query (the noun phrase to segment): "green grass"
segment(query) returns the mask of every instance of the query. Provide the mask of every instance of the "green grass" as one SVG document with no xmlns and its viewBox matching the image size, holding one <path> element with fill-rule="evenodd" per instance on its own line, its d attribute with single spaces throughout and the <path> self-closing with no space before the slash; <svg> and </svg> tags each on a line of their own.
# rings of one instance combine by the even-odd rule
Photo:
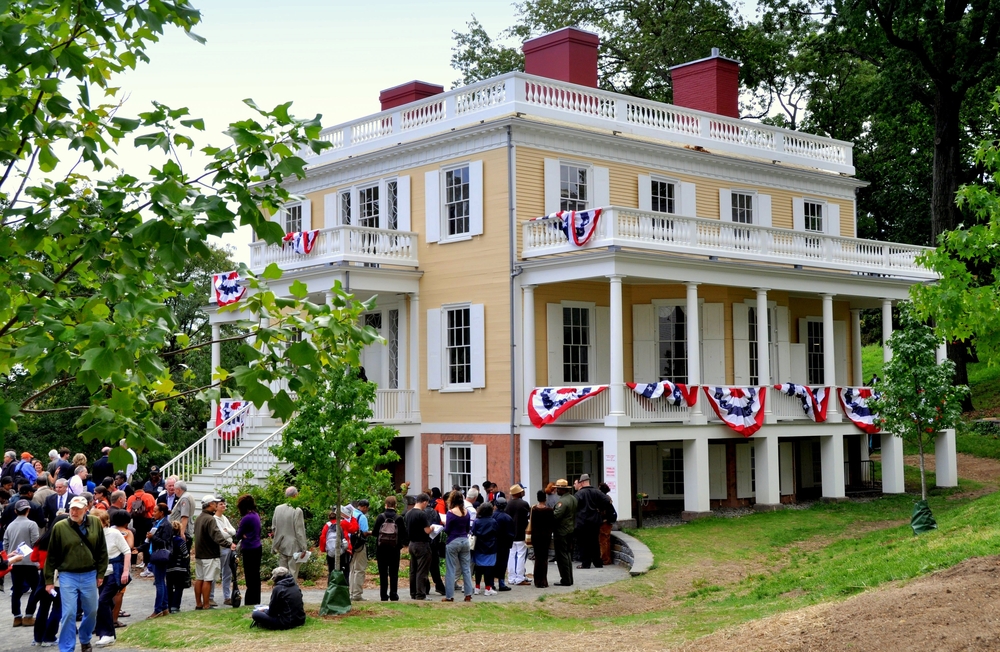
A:
<svg viewBox="0 0 1000 652">
<path fill-rule="evenodd" d="M 248 629 L 247 609 L 189 613 L 135 624 L 120 634 L 118 644 L 149 649 L 190 649 L 223 644 L 250 648 L 257 642 L 294 646 L 323 638 L 372 643 L 427 628 L 427 623 L 448 620 L 448 633 L 585 632 L 605 625 L 632 626 L 656 625 L 664 644 L 691 639 L 730 625 L 820 602 L 841 599 L 887 582 L 910 579 L 974 556 L 1000 554 L 1000 492 L 974 500 L 950 497 L 977 485 L 963 481 L 957 490 L 931 490 L 930 503 L 941 529 L 916 538 L 908 526 L 914 496 L 889 496 L 863 503 L 816 504 L 809 509 L 755 514 L 738 519 L 704 518 L 681 527 L 644 529 L 632 532 L 651 548 L 658 567 L 646 575 L 599 589 L 565 595 L 541 594 L 544 600 L 507 604 L 475 601 L 453 617 L 454 605 L 401 603 L 357 605 L 348 616 L 328 619 L 310 618 L 306 626 L 291 632 L 271 633 Z M 915 471 L 907 468 L 909 485 L 915 480 Z"/>
<path fill-rule="evenodd" d="M 1000 406 L 1000 365 L 990 365 L 985 361 L 968 365 L 969 384 L 973 402 L 978 411 L 993 411 Z"/>
<path fill-rule="evenodd" d="M 883 356 L 883 347 L 879 344 L 862 346 L 862 375 L 864 383 L 868 383 L 873 375 L 877 375 L 881 378 L 883 374 L 882 372 L 884 363 Z"/>
</svg>

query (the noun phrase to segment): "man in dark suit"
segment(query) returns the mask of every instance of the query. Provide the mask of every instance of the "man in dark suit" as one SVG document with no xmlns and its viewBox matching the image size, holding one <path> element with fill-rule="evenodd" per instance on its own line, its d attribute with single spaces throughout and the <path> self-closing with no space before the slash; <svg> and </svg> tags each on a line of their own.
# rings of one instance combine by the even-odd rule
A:
<svg viewBox="0 0 1000 652">
<path fill-rule="evenodd" d="M 40 531 L 46 526 L 46 519 L 41 508 L 31 502 L 34 495 L 35 487 L 32 485 L 22 485 L 19 489 L 17 498 L 11 500 L 7 507 L 0 514 L 0 529 L 5 528 L 16 519 L 18 515 L 15 510 L 15 506 L 19 501 L 24 500 L 30 503 L 30 509 L 27 517 L 37 525 Z"/>
<path fill-rule="evenodd" d="M 72 497 L 68 492 L 68 482 L 62 478 L 55 481 L 55 493 L 46 498 L 43 509 L 44 515 L 47 523 L 53 523 L 59 511 L 68 512 L 69 502 Z"/>
<path fill-rule="evenodd" d="M 95 481 L 99 483 L 105 478 L 114 476 L 114 468 L 109 459 L 109 453 L 111 449 L 105 446 L 102 450 L 102 457 L 93 463 L 91 474 Z"/>
</svg>

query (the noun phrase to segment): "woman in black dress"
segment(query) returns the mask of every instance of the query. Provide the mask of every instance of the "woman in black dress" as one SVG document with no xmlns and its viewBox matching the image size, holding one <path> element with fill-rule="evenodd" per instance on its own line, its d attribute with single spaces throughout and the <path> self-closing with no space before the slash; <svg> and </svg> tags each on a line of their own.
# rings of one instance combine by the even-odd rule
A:
<svg viewBox="0 0 1000 652">
<path fill-rule="evenodd" d="M 547 495 L 544 490 L 539 490 L 536 496 L 537 504 L 531 508 L 529 526 L 531 533 L 531 543 L 534 554 L 534 583 L 537 588 L 548 588 L 547 574 L 549 549 L 554 528 L 554 510 L 546 504 Z"/>
</svg>

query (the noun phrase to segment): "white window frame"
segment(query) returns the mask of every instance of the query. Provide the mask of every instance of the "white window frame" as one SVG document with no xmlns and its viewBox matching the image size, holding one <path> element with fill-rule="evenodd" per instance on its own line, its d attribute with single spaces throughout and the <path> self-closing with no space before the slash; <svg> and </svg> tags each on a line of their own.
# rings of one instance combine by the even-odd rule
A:
<svg viewBox="0 0 1000 652">
<path fill-rule="evenodd" d="M 650 302 L 654 306 L 653 323 L 654 330 L 653 337 L 656 358 L 655 365 L 657 378 L 651 380 L 655 381 L 659 379 L 659 307 L 681 307 L 687 309 L 687 304 L 686 299 L 654 299 Z M 703 306 L 705 302 L 705 298 L 698 298 L 698 318 L 699 354 L 701 358 L 699 361 L 700 371 L 704 371 L 704 348 L 703 344 L 704 338 Z M 651 382 L 648 380 L 637 380 L 637 382 Z M 688 370 L 688 378 L 690 378 L 690 370 Z M 686 339 L 687 333 L 685 328 L 685 337 Z"/>
<path fill-rule="evenodd" d="M 736 325 L 734 316 L 733 332 L 734 352 L 734 384 L 741 385 L 740 379 L 736 378 L 738 365 L 737 360 L 741 354 L 737 349 L 737 342 L 746 341 L 746 349 L 744 353 L 746 360 L 747 383 L 752 386 L 760 384 L 753 382 L 752 367 L 753 358 L 751 353 L 754 343 L 749 336 L 751 327 L 756 331 L 756 320 L 750 320 L 750 309 L 756 312 L 757 302 L 753 299 L 747 299 L 739 303 L 747 306 L 748 330 L 744 338 L 735 332 Z M 779 344 L 778 307 L 776 301 L 769 300 L 767 304 L 769 329 L 769 355 L 770 377 L 773 382 L 787 382 L 780 377 L 781 357 Z"/>
<path fill-rule="evenodd" d="M 837 237 L 841 236 L 840 227 L 840 205 L 827 200 L 813 196 L 802 196 L 792 198 L 793 207 L 793 230 L 813 234 L 822 234 Z M 806 229 L 805 206 L 806 202 L 822 206 L 823 216 L 823 228 L 819 231 Z"/>
<path fill-rule="evenodd" d="M 825 365 L 823 356 L 828 345 L 825 341 L 825 334 L 822 327 L 823 321 L 821 317 L 805 317 L 806 327 L 805 331 L 806 335 L 806 341 L 801 343 L 805 345 L 806 365 L 806 382 L 810 385 L 818 385 L 822 386 L 834 384 L 833 379 L 825 379 Z M 813 382 L 809 375 L 810 365 L 810 354 L 808 338 L 809 323 L 818 323 L 820 326 L 820 336 L 822 341 L 823 349 L 821 353 L 819 370 L 824 376 L 823 380 L 818 382 Z"/>
<path fill-rule="evenodd" d="M 807 232 L 816 233 L 827 233 L 828 221 L 828 213 L 827 202 L 810 198 L 803 198 L 803 215 L 804 221 L 803 230 Z M 820 229 L 815 229 L 809 228 L 810 217 L 805 209 L 808 204 L 820 207 Z"/>
<path fill-rule="evenodd" d="M 485 350 L 485 313 L 483 304 L 464 302 L 444 304 L 441 307 L 427 310 L 427 389 L 443 392 L 469 392 L 486 387 Z M 470 381 L 466 383 L 451 383 L 447 357 L 447 316 L 448 310 L 469 308 L 470 328 Z"/>
<path fill-rule="evenodd" d="M 472 236 L 472 188 L 473 184 L 472 175 L 472 168 L 469 161 L 440 168 L 440 199 L 441 215 L 440 238 L 439 243 L 453 242 L 470 240 Z M 468 207 L 466 216 L 467 230 L 459 233 L 449 234 L 449 225 L 450 219 L 448 213 L 447 178 L 448 173 L 463 169 L 466 170 L 469 195 L 466 200 Z"/>
<path fill-rule="evenodd" d="M 681 192 L 681 183 L 679 180 L 657 175 L 650 175 L 650 211 L 653 212 L 674 215 L 680 214 Z M 673 210 L 669 211 L 657 211 L 653 206 L 653 198 L 652 189 L 654 183 L 662 183 L 673 187 L 673 196 L 672 200 L 673 206 Z"/>
<path fill-rule="evenodd" d="M 425 220 L 423 237 L 426 243 L 448 244 L 467 241 L 484 233 L 484 181 L 483 162 L 480 158 L 451 164 L 426 172 L 424 177 L 425 191 Z M 447 171 L 465 168 L 469 170 L 469 212 L 468 216 L 469 230 L 465 233 L 448 235 L 447 202 L 445 183 Z"/>
<path fill-rule="evenodd" d="M 730 203 L 728 209 L 730 219 L 728 221 L 735 224 L 759 225 L 759 207 L 758 194 L 756 190 L 742 189 L 730 189 Z M 738 195 L 747 196 L 750 200 L 750 222 L 737 222 L 736 217 L 735 211 L 737 210 L 733 203 L 734 198 Z"/>
<path fill-rule="evenodd" d="M 659 462 L 657 470 L 659 473 L 659 493 L 661 499 L 683 499 L 684 475 L 683 443 L 679 442 L 667 442 L 662 444 L 658 447 L 659 453 Z M 676 468 L 672 471 L 681 473 L 680 487 L 682 491 L 679 493 L 666 493 L 664 490 L 665 478 L 666 472 L 663 467 L 665 462 L 668 458 L 666 454 L 668 450 L 671 451 L 670 459 L 672 459 L 679 463 L 680 467 L 679 472 Z"/>
<path fill-rule="evenodd" d="M 410 231 L 410 177 L 405 175 L 395 175 L 375 180 L 340 188 L 325 196 L 326 221 L 328 226 L 360 226 L 362 218 L 361 198 L 364 191 L 373 188 L 377 188 L 376 219 L 376 228 L 388 230 Z M 388 187 L 395 183 L 395 225 L 392 224 L 391 207 Z M 335 216 L 331 221 L 331 213 Z"/>
<path fill-rule="evenodd" d="M 337 225 L 353 225 L 355 220 L 355 206 L 356 202 L 354 198 L 355 194 L 354 188 L 341 189 L 337 193 Z"/>
<path fill-rule="evenodd" d="M 597 364 L 596 357 L 597 353 L 596 348 L 597 326 L 596 303 L 592 302 L 568 301 L 560 301 L 561 309 L 572 308 L 588 309 L 588 315 L 589 343 L 587 347 L 588 362 L 587 364 L 588 380 L 576 384 L 596 383 Z M 572 381 L 566 379 L 564 349 L 566 345 L 565 338 L 561 336 L 559 347 L 562 370 L 561 376 L 564 384 L 572 384 Z M 560 332 L 564 334 L 565 321 L 560 320 Z"/>
<path fill-rule="evenodd" d="M 357 186 L 357 196 L 358 200 L 357 215 L 357 225 L 369 228 L 382 228 L 382 210 L 381 199 L 384 194 L 382 186 L 384 184 L 380 181 L 378 182 L 365 184 Z M 370 202 L 365 198 L 365 194 L 370 191 L 374 191 L 376 195 L 374 202 Z M 366 216 L 363 213 L 366 207 L 374 205 L 375 214 Z M 370 220 L 374 217 L 374 225 L 362 223 L 366 220 Z"/>
<path fill-rule="evenodd" d="M 594 206 L 595 175 L 593 164 L 567 160 L 559 160 L 559 210 L 588 210 Z M 583 202 L 582 208 L 567 209 L 563 203 L 564 199 L 562 195 L 562 170 L 568 167 L 585 170 L 587 177 L 586 181 L 587 197 Z M 566 197 L 566 201 L 571 201 L 580 202 L 579 199 L 571 200 Z"/>
<path fill-rule="evenodd" d="M 295 202 L 284 205 L 280 212 L 281 218 L 280 225 L 286 234 L 294 232 L 307 230 L 307 210 L 304 202 Z M 289 221 L 291 218 L 291 211 L 298 209 L 298 229 L 289 229 Z"/>
<path fill-rule="evenodd" d="M 442 481 L 445 486 L 449 488 L 455 484 L 459 484 L 465 492 L 471 485 L 477 483 L 474 477 L 473 448 L 471 442 L 450 442 L 445 445 L 444 456 L 444 461 L 446 465 L 443 475 Z M 459 450 L 465 451 L 467 456 L 469 484 L 465 484 L 460 482 L 455 482 L 453 476 L 465 475 L 465 473 L 452 471 L 452 453 Z M 457 460 L 460 462 L 464 460 Z"/>
<path fill-rule="evenodd" d="M 756 189 L 741 187 L 734 188 L 723 188 L 719 189 L 720 210 L 719 214 L 720 220 L 726 223 L 737 225 L 744 224 L 733 220 L 732 194 L 738 194 L 751 196 L 751 222 L 748 226 L 767 227 L 772 227 L 772 196 Z"/>
<path fill-rule="evenodd" d="M 472 310 L 471 303 L 443 305 L 441 309 L 442 322 L 441 327 L 442 341 L 441 345 L 442 361 L 442 391 L 472 391 L 472 351 L 473 347 L 472 340 L 474 336 L 472 325 Z M 468 353 L 469 381 L 460 383 L 451 383 L 450 378 L 451 367 L 448 354 L 448 312 L 467 309 L 469 318 L 467 327 L 469 331 Z"/>
</svg>

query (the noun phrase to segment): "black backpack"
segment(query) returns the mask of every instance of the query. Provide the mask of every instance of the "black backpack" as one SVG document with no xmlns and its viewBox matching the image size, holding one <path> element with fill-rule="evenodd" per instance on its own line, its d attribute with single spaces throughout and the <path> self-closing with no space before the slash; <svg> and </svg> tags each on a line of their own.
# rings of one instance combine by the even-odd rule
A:
<svg viewBox="0 0 1000 652">
<path fill-rule="evenodd" d="M 377 534 L 377 546 L 382 547 L 397 547 L 399 541 L 397 524 L 395 518 L 390 518 L 386 517 Z"/>
</svg>

